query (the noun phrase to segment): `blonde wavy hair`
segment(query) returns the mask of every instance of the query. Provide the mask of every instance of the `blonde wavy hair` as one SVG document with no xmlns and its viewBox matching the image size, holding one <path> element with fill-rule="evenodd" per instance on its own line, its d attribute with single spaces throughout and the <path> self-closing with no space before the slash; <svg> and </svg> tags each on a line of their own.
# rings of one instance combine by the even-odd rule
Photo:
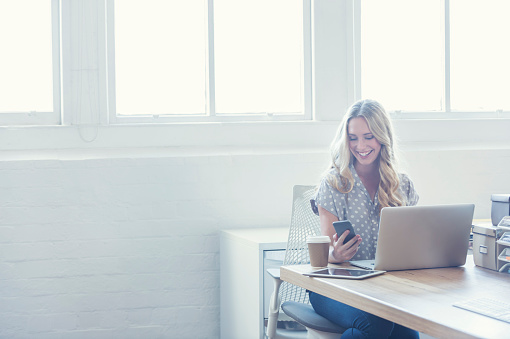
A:
<svg viewBox="0 0 510 339">
<path fill-rule="evenodd" d="M 395 143 L 393 129 L 390 118 L 380 103 L 374 100 L 367 99 L 358 101 L 349 107 L 345 115 L 342 122 L 339 127 L 330 148 L 332 163 L 328 170 L 328 182 L 342 193 L 349 193 L 352 189 L 354 185 L 354 179 L 350 167 L 353 163 L 355 159 L 349 148 L 348 129 L 349 122 L 352 118 L 359 117 L 364 117 L 370 130 L 376 139 L 382 145 L 378 159 L 379 163 L 380 182 L 378 192 L 378 197 L 380 208 L 406 205 L 406 201 L 401 195 L 398 190 L 400 182 L 397 170 L 398 164 L 397 157 L 395 153 Z M 340 179 L 329 171 L 334 167 L 341 178 Z"/>
</svg>

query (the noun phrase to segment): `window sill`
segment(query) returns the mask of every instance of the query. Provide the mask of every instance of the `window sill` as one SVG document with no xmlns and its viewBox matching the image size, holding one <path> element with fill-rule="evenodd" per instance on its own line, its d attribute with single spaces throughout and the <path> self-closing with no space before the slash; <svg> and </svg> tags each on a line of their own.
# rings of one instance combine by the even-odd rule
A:
<svg viewBox="0 0 510 339">
<path fill-rule="evenodd" d="M 224 152 L 230 152 L 234 149 L 248 152 L 252 149 L 259 149 L 265 152 L 272 150 L 277 151 L 281 149 L 322 149 L 326 152 L 339 124 L 335 121 L 302 121 L 298 122 L 261 122 L 243 123 L 239 122 L 154 124 L 122 125 L 54 126 L 0 127 L 1 144 L 2 155 L 5 151 L 42 150 L 68 150 L 135 149 L 158 148 L 200 150 L 204 152 L 220 149 Z M 454 120 L 394 119 L 395 130 L 400 147 L 404 150 L 479 149 L 510 149 L 510 119 L 470 119 Z"/>
</svg>

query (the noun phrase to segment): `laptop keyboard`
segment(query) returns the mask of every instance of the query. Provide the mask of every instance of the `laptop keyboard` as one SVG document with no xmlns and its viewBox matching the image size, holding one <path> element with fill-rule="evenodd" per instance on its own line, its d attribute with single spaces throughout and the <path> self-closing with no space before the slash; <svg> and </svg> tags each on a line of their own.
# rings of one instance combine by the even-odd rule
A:
<svg viewBox="0 0 510 339">
<path fill-rule="evenodd" d="M 510 323 L 510 303 L 505 302 L 497 300 L 486 298 L 480 298 L 452 304 L 453 306 L 477 313 L 486 316 L 499 320 Z"/>
</svg>

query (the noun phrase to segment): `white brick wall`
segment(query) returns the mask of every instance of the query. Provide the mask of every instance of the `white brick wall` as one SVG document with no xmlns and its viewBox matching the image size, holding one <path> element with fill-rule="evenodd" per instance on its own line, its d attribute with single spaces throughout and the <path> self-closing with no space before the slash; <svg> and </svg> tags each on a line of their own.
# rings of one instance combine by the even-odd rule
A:
<svg viewBox="0 0 510 339">
<path fill-rule="evenodd" d="M 219 338 L 219 230 L 229 228 L 283 226 L 290 220 L 292 185 L 316 183 L 327 161 L 326 152 L 276 152 L 266 153 L 196 156 L 165 156 L 149 158 L 113 158 L 105 159 L 0 161 L 0 338 Z M 496 170 L 491 166 L 498 163 L 498 168 L 509 168 L 510 154 L 508 150 L 467 152 L 407 152 L 409 170 L 425 203 L 477 201 L 476 217 L 484 218 L 490 217 L 489 193 L 493 191 L 510 192 L 509 180 L 503 170 Z M 447 163 L 448 169 L 441 178 L 441 163 Z M 438 160 L 436 171 L 430 164 Z"/>
<path fill-rule="evenodd" d="M 294 182 L 314 183 L 325 163 L 324 154 L 284 154 L 280 155 L 225 155 L 215 156 L 70 160 L 0 161 L 0 338 L 219 338 L 219 246 L 218 231 L 223 228 L 280 226 L 289 219 L 291 190 Z"/>
</svg>

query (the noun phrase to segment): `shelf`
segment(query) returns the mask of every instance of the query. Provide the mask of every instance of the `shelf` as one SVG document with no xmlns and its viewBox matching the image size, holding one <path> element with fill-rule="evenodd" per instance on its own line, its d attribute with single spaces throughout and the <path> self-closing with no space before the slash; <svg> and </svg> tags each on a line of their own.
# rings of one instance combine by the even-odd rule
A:
<svg viewBox="0 0 510 339">
<path fill-rule="evenodd" d="M 506 262 L 510 262 L 510 247 L 507 247 L 506 249 L 505 247 L 498 257 L 498 260 Z"/>
</svg>

